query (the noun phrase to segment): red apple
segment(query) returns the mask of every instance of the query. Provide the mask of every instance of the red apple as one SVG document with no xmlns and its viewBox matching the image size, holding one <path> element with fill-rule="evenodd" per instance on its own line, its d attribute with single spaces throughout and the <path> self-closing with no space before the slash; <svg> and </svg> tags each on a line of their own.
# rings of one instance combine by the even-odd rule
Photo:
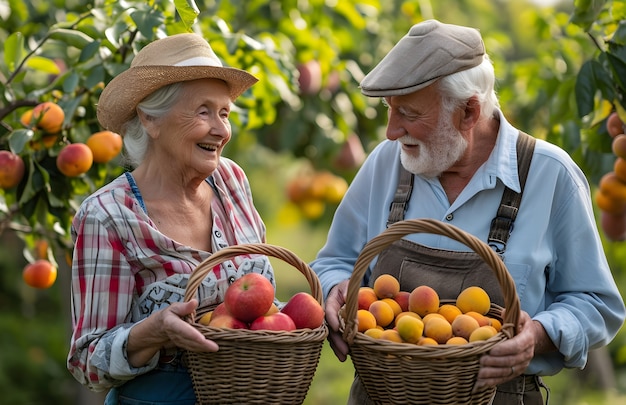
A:
<svg viewBox="0 0 626 405">
<path fill-rule="evenodd" d="M 261 330 L 284 331 L 292 331 L 296 329 L 296 326 L 294 322 L 287 314 L 281 312 L 277 312 L 269 315 L 263 315 L 255 319 L 250 325 L 249 330 Z"/>
<path fill-rule="evenodd" d="M 281 310 L 281 312 L 288 315 L 293 321 L 297 329 L 305 329 L 303 328 L 316 329 L 322 325 L 324 320 L 324 310 L 317 300 L 310 294 L 305 292 L 299 292 L 292 296 Z"/>
<path fill-rule="evenodd" d="M 226 291 L 224 301 L 226 308 L 235 318 L 248 323 L 269 311 L 274 300 L 275 294 L 274 288 L 271 282 L 261 274 L 255 273 L 248 273 L 233 282 Z"/>
<path fill-rule="evenodd" d="M 214 317 L 217 317 L 225 314 L 230 315 L 230 313 L 226 307 L 225 303 L 223 302 L 222 302 L 215 307 L 212 313 L 213 318 Z"/>
<path fill-rule="evenodd" d="M 0 153 L 0 188 L 5 189 L 9 189 L 18 185 L 24 176 L 25 166 L 22 158 L 18 155 L 6 150 L 2 150 Z"/>
<path fill-rule="evenodd" d="M 601 227 L 605 234 L 608 239 L 612 241 L 622 241 L 626 240 L 626 213 L 618 214 L 613 214 L 602 210 L 601 215 Z"/>
<path fill-rule="evenodd" d="M 405 312 L 409 310 L 409 300 L 410 292 L 406 291 L 399 291 L 393 298 L 400 306 L 403 312 Z"/>
<path fill-rule="evenodd" d="M 338 169 L 350 170 L 359 168 L 365 160 L 366 154 L 360 139 L 357 135 L 353 133 L 348 137 L 335 157 L 334 164 Z"/>
<path fill-rule="evenodd" d="M 248 329 L 248 324 L 230 315 L 226 314 L 222 314 L 216 317 L 212 316 L 207 326 L 222 328 L 239 329 Z"/>
<path fill-rule="evenodd" d="M 322 84 L 322 73 L 320 63 L 316 60 L 309 60 L 308 62 L 300 64 L 297 67 L 299 74 L 298 80 L 300 89 L 303 94 L 310 95 L 316 94 L 320 91 Z"/>
</svg>

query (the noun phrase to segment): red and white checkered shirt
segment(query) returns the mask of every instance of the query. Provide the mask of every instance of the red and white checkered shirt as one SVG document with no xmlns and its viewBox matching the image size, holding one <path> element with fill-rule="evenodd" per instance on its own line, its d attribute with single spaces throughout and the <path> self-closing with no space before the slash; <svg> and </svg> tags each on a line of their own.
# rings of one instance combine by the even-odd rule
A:
<svg viewBox="0 0 626 405">
<path fill-rule="evenodd" d="M 156 311 L 183 299 L 189 275 L 198 264 L 209 257 L 210 253 L 179 244 L 159 231 L 146 212 L 139 192 L 130 173 L 125 173 L 87 198 L 82 204 L 73 221 L 72 236 L 75 243 L 72 270 L 72 295 L 73 331 L 67 365 L 70 371 L 78 381 L 96 391 L 104 390 L 153 369 L 158 361 L 158 355 L 144 367 L 134 368 L 128 363 L 125 348 L 130 327 Z M 207 181 L 213 186 L 218 198 L 213 199 L 211 210 L 207 207 L 207 215 L 213 214 L 212 242 L 214 251 L 236 244 L 265 242 L 265 226 L 253 203 L 248 181 L 242 169 L 232 161 L 222 157 L 218 168 Z M 201 305 L 215 304 L 222 301 L 225 290 L 230 282 L 246 273 L 254 271 L 265 275 L 274 283 L 273 271 L 266 256 L 238 256 L 217 266 L 204 280 L 198 292 Z"/>
</svg>

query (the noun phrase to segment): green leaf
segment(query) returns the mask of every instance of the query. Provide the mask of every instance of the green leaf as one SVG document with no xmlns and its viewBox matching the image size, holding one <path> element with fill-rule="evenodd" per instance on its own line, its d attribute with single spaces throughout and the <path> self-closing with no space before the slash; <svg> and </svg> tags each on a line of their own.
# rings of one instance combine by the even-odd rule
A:
<svg viewBox="0 0 626 405">
<path fill-rule="evenodd" d="M 607 1 L 608 0 L 575 0 L 575 9 L 571 17 L 570 21 L 575 24 L 588 31 L 598 16 Z"/>
<path fill-rule="evenodd" d="M 611 68 L 614 74 L 613 73 L 614 80 L 618 83 L 621 88 L 626 88 L 626 62 L 618 57 L 610 53 L 607 53 L 607 58 Z"/>
<path fill-rule="evenodd" d="M 43 187 L 43 180 L 42 175 L 40 171 L 40 167 L 31 158 L 29 160 L 28 178 L 26 184 L 22 193 L 19 197 L 18 204 L 21 209 L 31 201 Z"/>
<path fill-rule="evenodd" d="M 56 28 L 51 30 L 49 34 L 50 38 L 63 42 L 79 49 L 83 49 L 94 40 L 86 34 L 80 31 L 61 28 Z"/>
<path fill-rule="evenodd" d="M 79 62 L 81 63 L 87 61 L 93 57 L 98 51 L 100 47 L 100 41 L 93 41 L 84 48 L 82 50 L 79 58 Z"/>
<path fill-rule="evenodd" d="M 164 18 L 162 14 L 155 11 L 155 10 L 150 9 L 146 11 L 142 10 L 138 10 L 131 13 L 130 16 L 135 23 L 141 34 L 147 38 L 153 38 L 154 34 L 154 29 L 162 24 L 164 20 Z"/>
<path fill-rule="evenodd" d="M 194 0 L 174 0 L 174 4 L 177 11 L 182 21 L 186 28 L 190 31 L 193 24 L 197 21 L 197 17 L 200 12 Z"/>
<path fill-rule="evenodd" d="M 22 57 L 24 42 L 24 38 L 21 32 L 15 32 L 9 36 L 6 40 L 4 44 L 4 60 L 6 65 L 10 71 L 14 71 L 21 61 Z"/>
<path fill-rule="evenodd" d="M 9 134 L 9 147 L 14 153 L 18 154 L 22 152 L 26 143 L 30 141 L 34 137 L 34 132 L 30 129 L 18 129 Z"/>
<path fill-rule="evenodd" d="M 618 25 L 618 27 L 611 39 L 611 41 L 617 44 L 622 45 L 626 45 L 626 23 L 625 21 L 621 21 Z"/>
<path fill-rule="evenodd" d="M 78 73 L 74 70 L 73 70 L 66 76 L 63 82 L 63 91 L 68 94 L 70 94 L 74 92 L 78 85 L 80 77 Z"/>
<path fill-rule="evenodd" d="M 583 64 L 577 76 L 575 87 L 576 100 L 578 108 L 578 114 L 579 118 L 583 118 L 593 111 L 594 105 L 595 83 L 593 71 L 593 61 L 588 61 Z"/>
<path fill-rule="evenodd" d="M 53 75 L 56 75 L 60 73 L 60 70 L 57 64 L 51 59 L 40 56 L 31 56 L 26 62 L 26 64 L 29 68 Z"/>
</svg>

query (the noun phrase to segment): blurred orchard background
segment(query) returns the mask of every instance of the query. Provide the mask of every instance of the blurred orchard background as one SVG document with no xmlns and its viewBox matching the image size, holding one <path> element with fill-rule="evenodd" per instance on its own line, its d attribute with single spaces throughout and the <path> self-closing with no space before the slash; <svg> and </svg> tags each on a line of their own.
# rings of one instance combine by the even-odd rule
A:
<svg viewBox="0 0 626 405">
<path fill-rule="evenodd" d="M 207 0 L 99 1 L 67 0 L 0 0 L 0 149 L 20 156 L 25 171 L 14 183 L 0 177 L 0 363 L 0 390 L 4 404 L 94 404 L 104 398 L 78 385 L 64 367 L 70 334 L 69 295 L 71 244 L 68 231 L 73 212 L 84 197 L 124 171 L 115 153 L 92 162 L 81 160 L 85 167 L 74 174 L 56 166 L 57 157 L 66 145 L 87 143 L 91 135 L 100 131 L 94 108 L 104 84 L 128 66 L 135 52 L 156 38 L 190 30 L 203 34 L 226 64 L 251 71 L 261 80 L 237 102 L 240 108 L 233 116 L 233 138 L 225 154 L 243 165 L 250 179 L 256 203 L 268 226 L 268 241 L 292 250 L 309 262 L 323 244 L 335 208 L 366 154 L 384 137 L 386 112 L 377 99 L 364 98 L 357 89 L 361 79 L 414 23 L 430 18 L 479 28 L 494 62 L 502 107 L 511 122 L 524 131 L 564 147 L 585 171 L 595 194 L 603 176 L 613 171 L 612 135 L 607 130 L 607 120 L 615 111 L 626 122 L 626 6 L 623 1 L 583 0 L 542 1 L 510 0 L 245 0 L 215 1 Z M 622 331 L 608 348 L 593 353 L 586 370 L 567 370 L 546 380 L 552 388 L 551 404 L 613 404 L 626 400 L 626 334 Z M 350 361 L 339 363 L 326 345 L 305 404 L 344 404 L 354 372 Z M 598 222 L 612 269 L 622 291 L 626 291 L 626 245 L 599 224 L 604 211 L 597 207 Z M 55 281 L 47 288 L 34 288 L 21 276 L 25 265 L 43 259 L 59 270 Z M 303 276 L 283 263 L 276 263 L 279 298 L 308 288 Z M 45 101 L 60 106 L 61 129 L 52 128 L 31 110 Z M 12 160 L 3 160 L 1 169 L 10 168 Z M 613 217 L 625 221 L 618 211 Z"/>
</svg>

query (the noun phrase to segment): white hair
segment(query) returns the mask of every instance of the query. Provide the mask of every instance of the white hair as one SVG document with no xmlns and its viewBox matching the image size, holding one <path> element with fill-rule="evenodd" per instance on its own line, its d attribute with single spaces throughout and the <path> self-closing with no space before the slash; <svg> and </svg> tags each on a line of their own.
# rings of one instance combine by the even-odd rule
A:
<svg viewBox="0 0 626 405">
<path fill-rule="evenodd" d="M 125 148 L 124 155 L 125 163 L 134 168 L 138 166 L 144 160 L 149 144 L 150 138 L 139 117 L 136 115 L 125 124 L 124 144 Z M 182 88 L 182 83 L 174 83 L 161 88 L 155 91 L 140 102 L 136 107 L 150 117 L 157 119 L 168 113 L 173 106 L 178 101 Z"/>
<path fill-rule="evenodd" d="M 442 77 L 438 82 L 438 88 L 442 97 L 442 108 L 447 111 L 451 111 L 467 102 L 468 99 L 474 96 L 478 98 L 479 104 L 481 108 L 481 119 L 490 118 L 494 112 L 496 108 L 499 108 L 499 102 L 495 90 L 495 76 L 493 64 L 487 54 L 485 54 L 482 63 L 475 67 L 446 76 Z"/>
</svg>

